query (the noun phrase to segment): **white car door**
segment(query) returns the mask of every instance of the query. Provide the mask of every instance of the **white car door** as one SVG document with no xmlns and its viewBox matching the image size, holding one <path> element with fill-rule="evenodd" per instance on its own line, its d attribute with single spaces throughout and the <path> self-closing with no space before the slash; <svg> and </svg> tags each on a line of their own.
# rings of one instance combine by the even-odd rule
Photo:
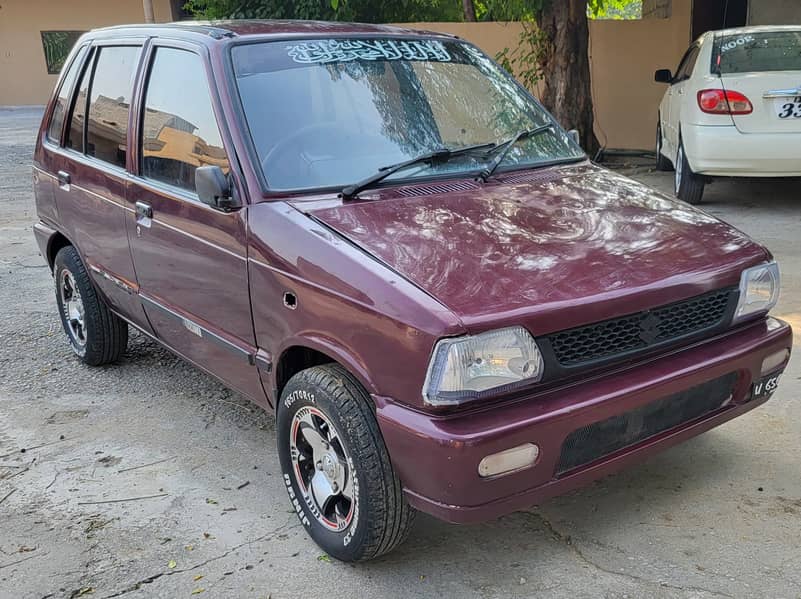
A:
<svg viewBox="0 0 801 599">
<path fill-rule="evenodd" d="M 665 152 L 671 159 L 675 159 L 679 141 L 681 118 L 681 109 L 685 94 L 693 91 L 687 89 L 689 80 L 697 60 L 700 48 L 699 43 L 695 43 L 688 48 L 680 63 L 668 92 L 669 96 L 669 126 L 666 131 Z"/>
<path fill-rule="evenodd" d="M 763 28 L 716 36 L 713 51 L 713 68 L 719 76 L 732 110 L 732 118 L 737 129 L 743 133 L 801 133 L 801 27 L 784 27 L 769 30 Z"/>
</svg>

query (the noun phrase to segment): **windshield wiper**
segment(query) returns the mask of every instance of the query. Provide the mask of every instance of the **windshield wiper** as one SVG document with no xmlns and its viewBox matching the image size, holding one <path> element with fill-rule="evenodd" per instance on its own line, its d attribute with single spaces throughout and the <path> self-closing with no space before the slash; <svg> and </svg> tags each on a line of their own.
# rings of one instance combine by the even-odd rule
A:
<svg viewBox="0 0 801 599">
<path fill-rule="evenodd" d="M 550 123 L 542 126 L 530 129 L 525 129 L 520 131 L 514 136 L 507 140 L 500 143 L 495 146 L 499 150 L 492 162 L 488 164 L 480 174 L 481 179 L 485 182 L 490 177 L 500 164 L 514 145 L 521 140 L 532 137 L 553 129 L 554 125 Z"/>
<path fill-rule="evenodd" d="M 342 189 L 341 194 L 342 199 L 348 200 L 356 197 L 358 193 L 374 185 L 400 170 L 420 163 L 431 162 L 446 162 L 452 158 L 481 150 L 492 149 L 496 147 L 495 141 L 452 149 L 448 148 L 440 148 L 399 163 L 379 168 L 376 173 L 356 183 L 349 185 Z"/>
</svg>

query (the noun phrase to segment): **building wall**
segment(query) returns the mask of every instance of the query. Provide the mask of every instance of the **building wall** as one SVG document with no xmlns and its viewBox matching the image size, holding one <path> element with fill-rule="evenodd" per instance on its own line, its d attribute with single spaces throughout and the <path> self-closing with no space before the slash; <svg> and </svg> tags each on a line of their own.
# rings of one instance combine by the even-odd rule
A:
<svg viewBox="0 0 801 599">
<path fill-rule="evenodd" d="M 596 133 L 601 143 L 610 148 L 653 149 L 658 105 L 666 86 L 653 83 L 653 71 L 658 68 L 675 68 L 690 40 L 691 0 L 672 0 L 669 18 L 655 18 L 632 21 L 599 20 L 591 22 L 591 64 L 596 114 Z M 80 30 L 120 23 L 143 22 L 142 0 L 75 0 L 55 2 L 48 0 L 1 0 L 0 5 L 0 94 L 0 105 L 44 104 L 50 94 L 58 76 L 47 74 L 40 34 L 42 30 Z M 474 43 L 492 56 L 504 48 L 517 46 L 520 27 L 518 23 L 416 23 L 408 26 L 455 34 Z M 153 0 L 156 20 L 162 22 L 171 20 L 170 0 Z"/>
<path fill-rule="evenodd" d="M 0 83 L 0 106 L 42 104 L 46 102 L 56 82 L 57 75 L 48 75 L 40 32 L 52 30 L 86 30 L 98 27 L 126 23 L 144 22 L 143 0 L 4 0 L 0 4 Z M 159 22 L 172 21 L 170 0 L 153 0 L 155 20 Z"/>
<path fill-rule="evenodd" d="M 675 69 L 690 42 L 691 0 L 672 0 L 671 18 L 623 21 L 619 20 L 594 20 L 590 22 L 590 48 L 592 87 L 596 114 L 595 129 L 600 143 L 610 148 L 625 149 L 654 149 L 658 107 L 667 86 L 653 82 L 654 71 L 659 68 Z M 518 42 L 520 27 L 519 23 L 414 23 L 406 26 L 458 35 L 475 44 L 493 57 L 505 47 L 514 47 Z"/>
<path fill-rule="evenodd" d="M 749 4 L 749 24 L 754 25 L 772 25 L 801 24 L 801 1 L 797 0 L 751 0 Z"/>
</svg>

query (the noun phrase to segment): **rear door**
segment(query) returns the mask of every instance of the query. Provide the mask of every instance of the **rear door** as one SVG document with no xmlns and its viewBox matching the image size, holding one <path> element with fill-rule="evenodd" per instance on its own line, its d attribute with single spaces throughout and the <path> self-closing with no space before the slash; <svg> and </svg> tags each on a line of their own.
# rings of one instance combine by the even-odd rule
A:
<svg viewBox="0 0 801 599">
<path fill-rule="evenodd" d="M 753 113 L 733 115 L 733 122 L 741 133 L 801 133 L 801 29 L 784 28 L 773 31 L 745 31 L 735 34 L 716 37 L 713 52 L 713 72 L 719 74 L 724 90 L 742 93 L 749 99 L 753 107 Z"/>
<path fill-rule="evenodd" d="M 149 327 L 136 294 L 137 284 L 129 247 L 125 224 L 127 208 L 125 198 L 129 114 L 135 76 L 138 71 L 143 40 L 128 39 L 111 43 L 96 43 L 87 53 L 87 57 L 77 78 L 61 147 L 52 151 L 51 168 L 56 176 L 54 194 L 61 227 L 65 235 L 75 244 L 95 284 L 115 311 L 147 332 Z"/>
<path fill-rule="evenodd" d="M 665 119 L 668 124 L 664 132 L 664 137 L 666 142 L 665 154 L 671 157 L 675 157 L 677 151 L 680 126 L 681 108 L 684 96 L 687 91 L 688 81 L 692 73 L 699 54 L 699 45 L 695 43 L 689 47 L 679 64 L 668 92 L 668 114 Z"/>
</svg>

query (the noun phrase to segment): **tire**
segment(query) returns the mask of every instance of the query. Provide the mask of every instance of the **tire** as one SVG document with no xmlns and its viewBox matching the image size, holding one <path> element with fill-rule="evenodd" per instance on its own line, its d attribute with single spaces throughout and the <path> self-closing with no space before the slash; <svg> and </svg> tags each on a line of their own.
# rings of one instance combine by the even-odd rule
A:
<svg viewBox="0 0 801 599">
<path fill-rule="evenodd" d="M 407 537 L 416 513 L 405 500 L 400 481 L 392 466 L 372 408 L 372 400 L 357 380 L 338 364 L 324 364 L 294 374 L 282 391 L 277 415 L 278 449 L 285 484 L 295 511 L 311 537 L 329 555 L 345 562 L 366 561 L 391 551 Z"/>
<path fill-rule="evenodd" d="M 661 130 L 661 124 L 658 120 L 656 131 L 656 154 L 655 167 L 657 171 L 668 171 L 673 170 L 673 165 L 669 159 L 662 154 L 663 142 L 663 138 Z"/>
<path fill-rule="evenodd" d="M 674 186 L 675 193 L 678 198 L 690 204 L 698 204 L 701 202 L 705 185 L 705 177 L 697 174 L 692 171 L 687 160 L 683 145 L 683 141 L 680 139 L 677 153 Z"/>
<path fill-rule="evenodd" d="M 72 246 L 65 246 L 57 253 L 54 263 L 54 276 L 56 287 L 56 297 L 61 321 L 70 344 L 73 350 L 86 365 L 99 366 L 117 361 L 126 349 L 128 338 L 128 328 L 126 323 L 110 311 L 106 304 L 98 295 L 89 278 L 88 274 L 76 249 Z"/>
</svg>

